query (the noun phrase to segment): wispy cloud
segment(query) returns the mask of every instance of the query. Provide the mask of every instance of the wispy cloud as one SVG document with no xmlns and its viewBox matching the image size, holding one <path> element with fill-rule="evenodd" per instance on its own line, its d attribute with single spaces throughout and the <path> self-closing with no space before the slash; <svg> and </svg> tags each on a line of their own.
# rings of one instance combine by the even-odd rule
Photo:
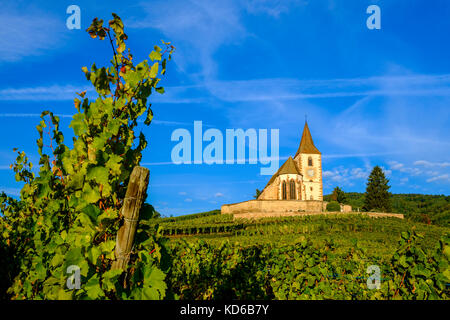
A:
<svg viewBox="0 0 450 320">
<path fill-rule="evenodd" d="M 183 53 L 177 57 L 176 63 L 181 70 L 188 71 L 194 66 L 201 67 L 198 76 L 203 79 L 215 77 L 217 70 L 217 65 L 213 58 L 213 54 L 221 45 L 238 42 L 248 35 L 240 19 L 241 9 L 237 2 L 209 0 L 170 2 L 164 1 L 153 1 L 149 3 L 140 3 L 144 16 L 126 20 L 127 27 L 141 29 L 145 28 L 158 29 L 167 37 L 177 43 L 177 51 Z"/>
<path fill-rule="evenodd" d="M 23 101 L 25 100 L 30 101 L 50 101 L 69 100 L 73 100 L 76 96 L 76 92 L 87 91 L 88 94 L 95 93 L 94 89 L 85 85 L 75 86 L 77 85 L 51 85 L 47 86 L 28 87 L 20 88 L 8 88 L 0 89 L 0 100 L 7 101 L 12 101 L 16 100 Z"/>
<path fill-rule="evenodd" d="M 450 96 L 450 74 L 444 74 L 442 75 L 417 75 L 395 76 L 385 76 L 361 78 L 337 79 L 311 80 L 304 80 L 280 78 L 266 79 L 255 79 L 235 81 L 211 81 L 205 84 L 212 94 L 222 100 L 230 102 L 248 101 L 289 100 L 347 97 L 372 96 Z M 380 83 L 390 82 L 394 85 L 389 88 L 380 88 Z"/>
<path fill-rule="evenodd" d="M 37 113 L 0 113 L 0 118 L 37 118 L 41 116 L 41 114 Z M 194 123 L 186 122 L 175 121 L 159 120 L 152 120 L 152 124 L 160 125 L 173 126 L 192 126 L 193 124 Z M 61 118 L 73 118 L 73 114 L 53 114 Z M 146 120 L 138 120 L 138 122 L 142 123 Z M 159 164 L 169 164 L 171 163 L 166 163 L 163 162 Z M 204 124 L 204 126 L 212 126 L 210 125 Z M 154 163 L 153 165 L 157 164 L 158 163 Z"/>
<path fill-rule="evenodd" d="M 369 176 L 370 172 L 368 168 L 347 168 L 342 166 L 338 166 L 330 170 L 323 171 L 323 181 L 326 187 L 330 187 L 333 185 L 338 184 L 342 186 L 353 186 L 356 180 L 365 179 Z"/>
<path fill-rule="evenodd" d="M 412 176 L 418 176 L 424 174 L 424 171 L 420 169 L 419 168 L 406 166 L 406 165 L 397 161 L 389 161 L 387 162 L 390 168 L 390 169 L 404 173 L 408 174 Z"/>
<path fill-rule="evenodd" d="M 418 160 L 413 163 L 413 166 L 409 166 L 404 164 L 397 161 L 388 161 L 389 166 L 392 170 L 400 172 L 406 174 L 410 177 L 421 178 L 419 177 L 425 178 L 427 183 L 434 182 L 450 182 L 448 170 L 447 168 L 450 167 L 450 163 L 446 162 L 433 162 L 422 160 Z M 403 177 L 400 181 L 404 183 L 408 181 L 408 177 Z"/>
<path fill-rule="evenodd" d="M 14 196 L 20 196 L 20 193 L 21 189 L 17 188 L 5 187 L 1 187 L 0 185 L 0 192 L 2 191 L 6 193 L 7 195 Z"/>
<path fill-rule="evenodd" d="M 0 117 L 3 118 L 34 118 L 42 116 L 40 115 L 42 114 L 34 113 L 0 113 Z M 73 116 L 74 115 L 66 114 L 53 114 L 61 118 L 72 118 Z"/>
<path fill-rule="evenodd" d="M 377 91 L 393 93 L 382 97 L 371 95 L 366 96 L 358 100 L 329 120 L 331 124 L 327 129 L 327 140 L 345 150 L 371 153 L 381 150 L 388 152 L 395 152 L 405 158 L 417 158 L 424 153 L 431 157 L 447 158 L 449 154 L 445 151 L 450 149 L 450 143 L 448 137 L 448 132 L 444 128 L 448 127 L 448 104 L 450 100 L 450 95 L 434 96 L 435 88 L 442 92 L 450 90 L 449 74 L 432 76 L 418 75 L 412 75 L 405 72 L 406 76 L 388 76 L 371 78 L 368 82 L 377 87 Z M 421 92 L 429 90 L 428 94 L 424 96 L 413 96 L 416 90 Z M 408 95 L 395 95 L 398 91 L 409 92 Z"/>
<path fill-rule="evenodd" d="M 12 6 L 12 4 L 6 4 L 2 3 L 2 9 L 0 13 L 0 21 L 2 21 L 2 28 L 0 28 L 0 39 L 2 39 L 0 50 L 0 62 L 6 62 L 17 61 L 27 56 L 34 56 L 48 53 L 49 48 L 54 48 L 62 45 L 60 41 L 62 39 L 65 28 L 64 20 L 56 17 L 30 5 L 21 7 L 20 10 Z"/>
<path fill-rule="evenodd" d="M 304 5 L 308 2 L 301 0 L 251 0 L 243 2 L 246 9 L 250 14 L 265 14 L 271 16 L 275 18 L 279 18 L 283 14 L 289 12 L 292 7 L 295 6 Z"/>
<path fill-rule="evenodd" d="M 69 101 L 77 97 L 76 92 L 86 91 L 87 97 L 94 98 L 97 96 L 96 91 L 91 86 L 83 85 L 76 85 L 69 84 L 65 85 L 54 85 L 30 87 L 18 88 L 6 88 L 0 89 L 0 101 Z M 158 103 L 164 103 L 170 104 L 172 103 L 183 104 L 206 103 L 210 98 L 206 96 L 189 97 L 196 92 L 194 88 L 198 88 L 204 91 L 204 87 L 200 86 L 191 86 L 181 87 L 175 86 L 173 87 L 166 87 L 166 91 L 163 95 L 159 94 L 152 95 L 151 99 Z"/>
<path fill-rule="evenodd" d="M 353 186 L 357 183 L 361 183 L 361 181 L 365 181 L 369 176 L 373 168 L 367 165 L 366 167 L 354 167 L 348 168 L 343 166 L 339 166 L 334 168 L 330 170 L 325 170 L 323 173 L 323 181 L 325 186 L 329 188 L 338 184 L 341 186 Z M 389 177 L 392 173 L 392 171 L 382 166 L 381 167 L 385 175 Z"/>
<path fill-rule="evenodd" d="M 414 162 L 414 165 L 428 167 L 439 167 L 443 168 L 450 167 L 450 162 L 432 162 L 424 160 L 419 160 Z"/>
<path fill-rule="evenodd" d="M 450 175 L 448 174 L 444 174 L 442 175 L 441 175 L 427 179 L 426 181 L 428 182 L 443 181 L 450 182 Z"/>
<path fill-rule="evenodd" d="M 156 102 L 167 103 L 203 103 L 211 101 L 212 97 L 227 102 L 253 102 L 283 100 L 297 100 L 327 98 L 371 96 L 450 96 L 450 74 L 437 75 L 385 76 L 363 78 L 304 80 L 285 78 L 275 78 L 221 81 L 215 80 L 201 81 L 196 84 L 181 86 L 165 86 L 166 94 L 153 96 Z M 95 94 L 95 90 L 91 87 L 86 85 L 55 85 L 19 88 L 8 88 L 0 89 L 0 100 L 32 100 L 36 101 L 55 100 L 73 100 L 77 92 L 86 90 L 88 94 Z M 380 83 L 397 83 L 401 87 L 379 88 Z"/>
</svg>

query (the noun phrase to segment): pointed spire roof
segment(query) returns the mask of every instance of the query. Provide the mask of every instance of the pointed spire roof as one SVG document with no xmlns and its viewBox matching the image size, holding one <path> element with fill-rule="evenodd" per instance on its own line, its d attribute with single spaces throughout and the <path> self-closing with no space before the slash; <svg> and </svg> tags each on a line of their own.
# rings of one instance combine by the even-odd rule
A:
<svg viewBox="0 0 450 320">
<path fill-rule="evenodd" d="M 268 186 L 273 183 L 273 182 L 279 175 L 286 174 L 297 174 L 301 175 L 300 170 L 298 169 L 296 164 L 292 157 L 290 156 L 286 161 L 271 178 L 264 189 L 263 190 Z"/>
<path fill-rule="evenodd" d="M 320 152 L 315 146 L 313 142 L 311 134 L 306 120 L 305 119 L 305 124 L 302 136 L 300 145 L 295 155 L 296 157 L 299 153 L 310 154 L 321 154 Z"/>
</svg>

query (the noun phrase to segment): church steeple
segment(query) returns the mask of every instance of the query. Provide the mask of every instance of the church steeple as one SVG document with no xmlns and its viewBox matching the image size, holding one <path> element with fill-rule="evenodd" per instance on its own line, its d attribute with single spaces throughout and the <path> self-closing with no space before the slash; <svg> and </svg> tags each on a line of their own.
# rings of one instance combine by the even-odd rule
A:
<svg viewBox="0 0 450 320">
<path fill-rule="evenodd" d="M 305 124 L 300 145 L 295 155 L 295 158 L 299 153 L 308 154 L 321 154 L 320 152 L 315 146 L 313 142 L 312 138 L 306 119 L 305 120 Z"/>
</svg>

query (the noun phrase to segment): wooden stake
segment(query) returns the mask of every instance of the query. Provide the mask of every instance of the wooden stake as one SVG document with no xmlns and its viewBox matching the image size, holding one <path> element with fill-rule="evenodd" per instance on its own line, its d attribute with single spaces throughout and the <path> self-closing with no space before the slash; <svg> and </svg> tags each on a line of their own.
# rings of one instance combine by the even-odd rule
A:
<svg viewBox="0 0 450 320">
<path fill-rule="evenodd" d="M 112 264 L 112 270 L 119 269 L 125 270 L 126 269 L 133 244 L 139 217 L 139 212 L 144 200 L 149 180 L 149 171 L 147 168 L 136 166 L 131 173 L 126 194 L 121 211 L 121 214 L 124 218 L 124 223 L 120 228 L 117 235 L 115 251 L 116 260 Z"/>
</svg>

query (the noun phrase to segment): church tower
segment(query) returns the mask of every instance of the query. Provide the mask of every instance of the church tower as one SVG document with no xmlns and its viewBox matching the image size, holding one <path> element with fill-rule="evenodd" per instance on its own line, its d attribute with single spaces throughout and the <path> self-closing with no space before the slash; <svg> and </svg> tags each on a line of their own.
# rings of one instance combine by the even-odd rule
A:
<svg viewBox="0 0 450 320">
<path fill-rule="evenodd" d="M 323 201 L 322 167 L 321 158 L 321 153 L 315 146 L 306 120 L 301 140 L 300 145 L 294 157 L 294 160 L 303 178 L 303 186 L 304 190 L 301 190 L 305 196 L 304 200 L 314 200 Z"/>
</svg>

